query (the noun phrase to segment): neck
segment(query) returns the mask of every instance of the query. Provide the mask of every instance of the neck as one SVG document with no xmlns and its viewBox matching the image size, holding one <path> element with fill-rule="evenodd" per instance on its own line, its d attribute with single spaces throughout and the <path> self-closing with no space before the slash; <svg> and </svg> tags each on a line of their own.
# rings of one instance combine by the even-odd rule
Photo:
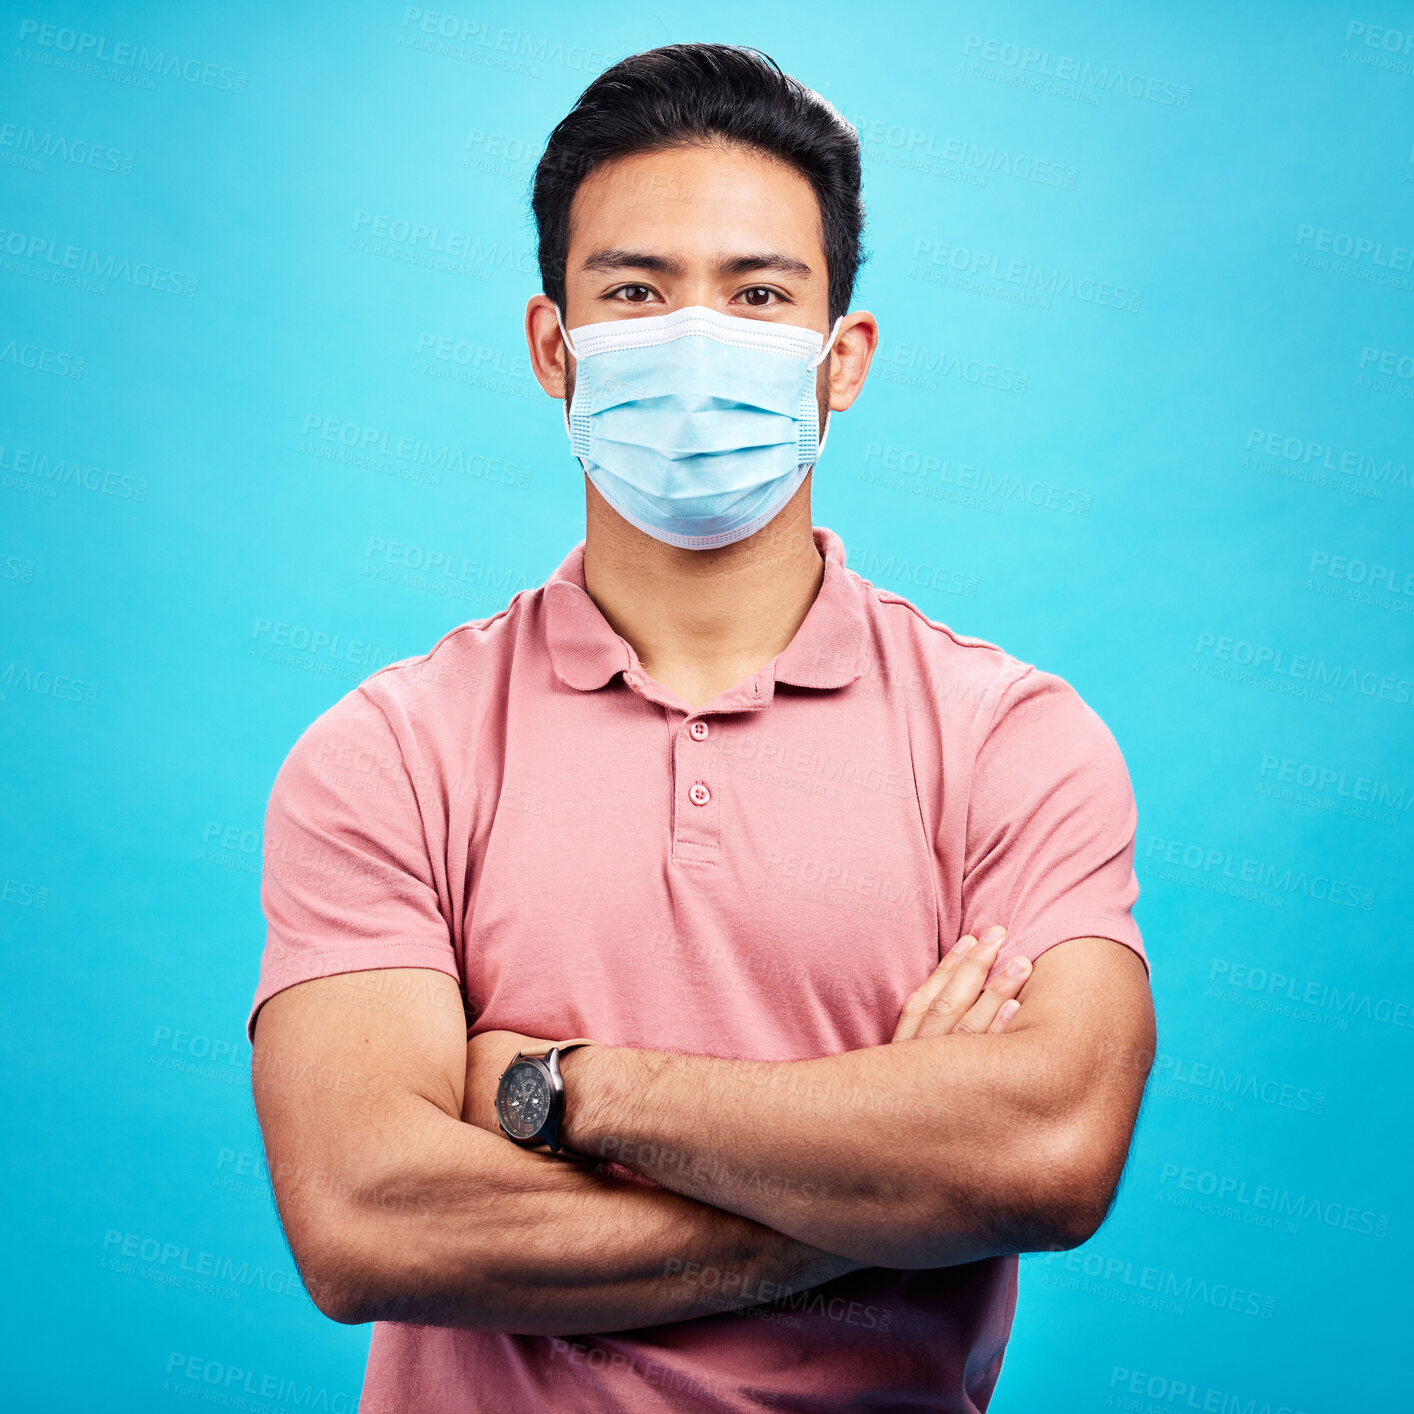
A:
<svg viewBox="0 0 1414 1414">
<path fill-rule="evenodd" d="M 698 551 L 669 546 L 640 531 L 615 513 L 586 479 L 586 539 L 584 569 L 586 590 L 614 630 L 630 643 L 648 675 L 681 697 L 694 711 L 757 671 L 789 645 L 814 600 L 824 576 L 824 562 L 813 540 L 810 502 L 811 474 L 807 475 L 790 502 L 758 533 L 719 549 Z"/>
</svg>

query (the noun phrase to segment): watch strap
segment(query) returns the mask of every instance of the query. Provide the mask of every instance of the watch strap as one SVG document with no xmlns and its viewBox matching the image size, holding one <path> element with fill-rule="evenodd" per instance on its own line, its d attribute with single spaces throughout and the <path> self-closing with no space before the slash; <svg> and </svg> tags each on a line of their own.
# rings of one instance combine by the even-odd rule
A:
<svg viewBox="0 0 1414 1414">
<path fill-rule="evenodd" d="M 569 1040 L 548 1043 L 539 1047 L 520 1052 L 521 1055 L 543 1059 L 553 1048 L 563 1053 L 577 1046 L 598 1044 L 590 1038 L 574 1038 Z"/>
<path fill-rule="evenodd" d="M 573 1038 L 567 1041 L 558 1042 L 554 1046 L 544 1048 L 541 1054 L 548 1054 L 552 1049 L 562 1054 L 575 1047 L 598 1044 L 590 1038 Z M 561 1141 L 554 1152 L 563 1155 L 597 1164 L 603 1162 L 599 1157 L 569 1148 Z M 563 1123 L 563 1113 L 560 1122 L 562 1135 Z"/>
</svg>

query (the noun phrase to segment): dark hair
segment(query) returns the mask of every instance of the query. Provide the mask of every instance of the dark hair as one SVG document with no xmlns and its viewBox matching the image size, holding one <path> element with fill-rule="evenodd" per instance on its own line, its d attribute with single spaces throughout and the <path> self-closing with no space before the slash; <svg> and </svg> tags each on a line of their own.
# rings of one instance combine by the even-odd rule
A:
<svg viewBox="0 0 1414 1414">
<path fill-rule="evenodd" d="M 628 56 L 597 77 L 552 132 L 536 170 L 531 200 L 538 236 L 538 256 L 544 292 L 564 311 L 570 209 L 579 184 L 599 165 L 616 158 L 720 138 L 757 148 L 789 163 L 811 182 L 818 200 L 827 266 L 830 322 L 849 309 L 859 267 L 867 257 L 861 245 L 864 217 L 858 133 L 826 100 L 783 72 L 771 57 L 745 46 L 698 43 L 669 45 Z"/>
</svg>

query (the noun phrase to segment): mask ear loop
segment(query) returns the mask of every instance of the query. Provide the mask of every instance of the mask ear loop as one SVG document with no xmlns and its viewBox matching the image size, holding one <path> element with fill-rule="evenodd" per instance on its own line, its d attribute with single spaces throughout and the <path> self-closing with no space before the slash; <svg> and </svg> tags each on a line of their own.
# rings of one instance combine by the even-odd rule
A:
<svg viewBox="0 0 1414 1414">
<path fill-rule="evenodd" d="M 818 356 L 810 361 L 809 367 L 813 369 L 819 366 L 830 353 L 845 315 L 841 315 L 834 323 L 829 337 L 822 348 Z"/>
<path fill-rule="evenodd" d="M 571 341 L 562 319 L 560 310 L 558 305 L 554 305 L 557 322 L 565 345 L 571 355 L 578 359 L 579 356 Z"/>
<path fill-rule="evenodd" d="M 809 366 L 813 369 L 819 366 L 829 354 L 837 337 L 844 315 L 841 315 L 835 322 L 829 337 L 819 355 L 810 362 Z M 816 461 L 822 455 L 828 435 L 830 421 L 827 409 L 824 429 L 817 446 L 816 455 Z M 816 464 L 812 462 L 812 467 Z"/>
<path fill-rule="evenodd" d="M 577 361 L 579 356 L 572 343 L 564 324 L 558 305 L 554 305 L 557 321 L 566 349 Z M 567 432 L 570 432 L 569 399 L 565 397 L 562 401 L 562 408 Z"/>
</svg>

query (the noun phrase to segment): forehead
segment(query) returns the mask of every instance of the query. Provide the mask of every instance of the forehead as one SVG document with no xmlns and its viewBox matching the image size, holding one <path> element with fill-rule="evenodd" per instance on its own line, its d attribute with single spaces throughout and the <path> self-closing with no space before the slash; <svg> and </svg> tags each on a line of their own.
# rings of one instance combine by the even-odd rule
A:
<svg viewBox="0 0 1414 1414">
<path fill-rule="evenodd" d="M 742 249 L 772 249 L 795 255 L 818 272 L 823 271 L 823 235 L 818 201 L 811 183 L 793 166 L 756 149 L 714 144 L 631 154 L 603 164 L 581 183 L 572 203 L 568 255 L 570 278 L 576 276 L 585 257 L 604 247 L 655 248 L 687 256 L 715 257 Z"/>
</svg>

